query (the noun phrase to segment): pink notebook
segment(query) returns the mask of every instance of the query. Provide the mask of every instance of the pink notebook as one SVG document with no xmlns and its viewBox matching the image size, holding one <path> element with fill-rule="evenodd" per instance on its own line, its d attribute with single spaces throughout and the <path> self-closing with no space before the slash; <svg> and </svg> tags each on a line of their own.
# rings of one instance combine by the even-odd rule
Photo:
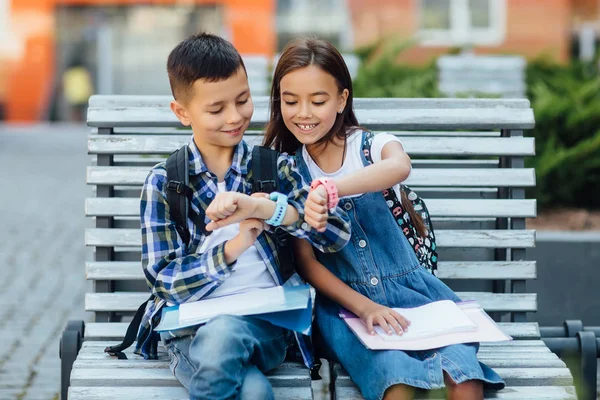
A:
<svg viewBox="0 0 600 400">
<path fill-rule="evenodd" d="M 370 335 L 367 331 L 366 327 L 362 321 L 355 315 L 344 309 L 340 309 L 340 317 L 344 319 L 346 323 L 364 345 L 368 348 L 374 350 L 427 350 L 442 347 L 453 344 L 479 342 L 495 342 L 513 340 L 510 336 L 504 333 L 499 327 L 487 314 L 475 300 L 456 303 L 469 319 L 475 326 L 474 328 L 459 332 L 436 334 L 438 335 L 426 335 L 421 338 L 406 338 L 398 337 L 393 340 L 385 339 L 378 335 Z"/>
</svg>

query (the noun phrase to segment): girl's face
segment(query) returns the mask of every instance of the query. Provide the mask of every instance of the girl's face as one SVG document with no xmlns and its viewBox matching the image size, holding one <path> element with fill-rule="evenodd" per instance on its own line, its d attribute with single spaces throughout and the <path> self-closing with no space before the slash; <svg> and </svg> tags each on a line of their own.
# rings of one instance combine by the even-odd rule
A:
<svg viewBox="0 0 600 400">
<path fill-rule="evenodd" d="M 344 109 L 349 92 L 346 88 L 340 93 L 334 77 L 315 65 L 311 65 L 293 71 L 285 75 L 280 81 L 281 111 L 284 123 L 288 129 L 296 138 L 300 142 L 305 145 L 312 145 L 327 135 L 334 125 L 338 112 Z"/>
</svg>

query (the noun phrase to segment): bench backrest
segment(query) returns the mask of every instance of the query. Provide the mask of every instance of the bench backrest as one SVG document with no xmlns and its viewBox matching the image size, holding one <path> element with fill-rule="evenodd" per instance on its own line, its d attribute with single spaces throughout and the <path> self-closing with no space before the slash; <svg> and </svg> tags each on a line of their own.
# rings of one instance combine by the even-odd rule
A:
<svg viewBox="0 0 600 400">
<path fill-rule="evenodd" d="M 426 201 L 434 222 L 440 255 L 438 276 L 456 290 L 463 299 L 475 299 L 498 320 L 526 321 L 527 312 L 536 311 L 536 293 L 526 293 L 526 280 L 536 278 L 536 263 L 525 258 L 525 250 L 535 245 L 535 233 L 525 228 L 525 219 L 536 215 L 536 201 L 525 197 L 525 188 L 535 186 L 534 170 L 524 167 L 524 157 L 534 155 L 534 138 L 523 137 L 523 130 L 534 127 L 533 113 L 527 100 L 465 99 L 355 99 L 355 108 L 360 124 L 375 131 L 390 131 L 400 136 L 404 147 L 413 160 L 413 171 L 407 181 Z M 95 218 L 95 227 L 86 231 L 85 244 L 95 249 L 94 260 L 86 264 L 86 277 L 94 282 L 94 291 L 86 295 L 85 310 L 94 312 L 97 322 L 118 321 L 122 315 L 131 314 L 148 296 L 140 262 L 139 197 L 141 186 L 150 168 L 189 140 L 190 130 L 183 130 L 169 108 L 170 98 L 165 96 L 93 96 L 90 100 L 87 124 L 94 128 L 88 143 L 88 153 L 95 156 L 95 163 L 87 169 L 87 184 L 95 186 L 95 196 L 86 200 L 86 215 Z M 246 140 L 256 143 L 261 141 L 260 130 L 268 119 L 268 98 L 254 98 L 255 112 Z"/>
<path fill-rule="evenodd" d="M 437 61 L 440 92 L 448 96 L 454 96 L 468 94 L 489 94 L 507 98 L 524 98 L 526 89 L 525 76 L 526 60 L 520 56 L 486 56 L 466 54 L 467 55 L 447 55 L 439 57 Z"/>
</svg>

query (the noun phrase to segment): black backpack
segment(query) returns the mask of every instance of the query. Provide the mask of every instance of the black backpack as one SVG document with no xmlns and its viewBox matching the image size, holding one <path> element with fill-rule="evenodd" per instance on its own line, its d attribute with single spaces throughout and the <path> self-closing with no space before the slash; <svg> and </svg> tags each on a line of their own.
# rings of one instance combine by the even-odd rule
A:
<svg viewBox="0 0 600 400">
<path fill-rule="evenodd" d="M 169 156 L 166 162 L 167 182 L 167 202 L 169 206 L 171 218 L 175 222 L 177 231 L 185 244 L 188 245 L 191 239 L 190 233 L 187 227 L 188 216 L 199 229 L 206 235 L 211 235 L 205 228 L 204 216 L 197 214 L 189 205 L 194 192 L 189 186 L 189 147 L 184 145 Z M 268 193 L 279 190 L 277 174 L 278 170 L 277 164 L 279 152 L 263 146 L 255 146 L 253 149 L 251 170 L 253 179 L 252 192 L 257 193 L 261 192 Z M 272 237 L 279 250 L 278 252 L 281 277 L 285 281 L 294 273 L 293 262 L 293 254 L 287 232 L 280 228 L 276 228 Z M 131 346 L 135 340 L 148 302 L 154 301 L 155 296 L 151 295 L 149 299 L 140 305 L 128 328 L 123 343 L 105 348 L 105 352 L 120 359 L 127 359 L 123 351 Z"/>
</svg>

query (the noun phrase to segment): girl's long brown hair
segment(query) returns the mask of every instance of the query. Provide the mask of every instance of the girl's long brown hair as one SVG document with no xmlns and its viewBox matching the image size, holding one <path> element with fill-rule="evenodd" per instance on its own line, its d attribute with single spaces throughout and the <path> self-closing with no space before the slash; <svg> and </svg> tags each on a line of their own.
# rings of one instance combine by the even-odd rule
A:
<svg viewBox="0 0 600 400">
<path fill-rule="evenodd" d="M 293 154 L 301 147 L 300 143 L 285 125 L 281 111 L 280 82 L 284 76 L 295 70 L 312 65 L 316 65 L 335 79 L 340 95 L 345 88 L 349 92 L 345 107 L 342 112 L 337 114 L 332 130 L 316 143 L 323 144 L 333 141 L 335 137 L 345 140 L 349 134 L 359 127 L 353 108 L 353 96 L 352 79 L 343 58 L 336 48 L 327 41 L 311 37 L 294 40 L 287 44 L 281 54 L 274 72 L 270 100 L 270 119 L 265 129 L 264 146 L 271 147 L 278 151 Z M 421 237 L 426 237 L 426 227 L 421 217 L 415 210 L 405 193 L 401 191 L 401 200 L 403 208 L 409 213 L 410 218 Z"/>
</svg>

